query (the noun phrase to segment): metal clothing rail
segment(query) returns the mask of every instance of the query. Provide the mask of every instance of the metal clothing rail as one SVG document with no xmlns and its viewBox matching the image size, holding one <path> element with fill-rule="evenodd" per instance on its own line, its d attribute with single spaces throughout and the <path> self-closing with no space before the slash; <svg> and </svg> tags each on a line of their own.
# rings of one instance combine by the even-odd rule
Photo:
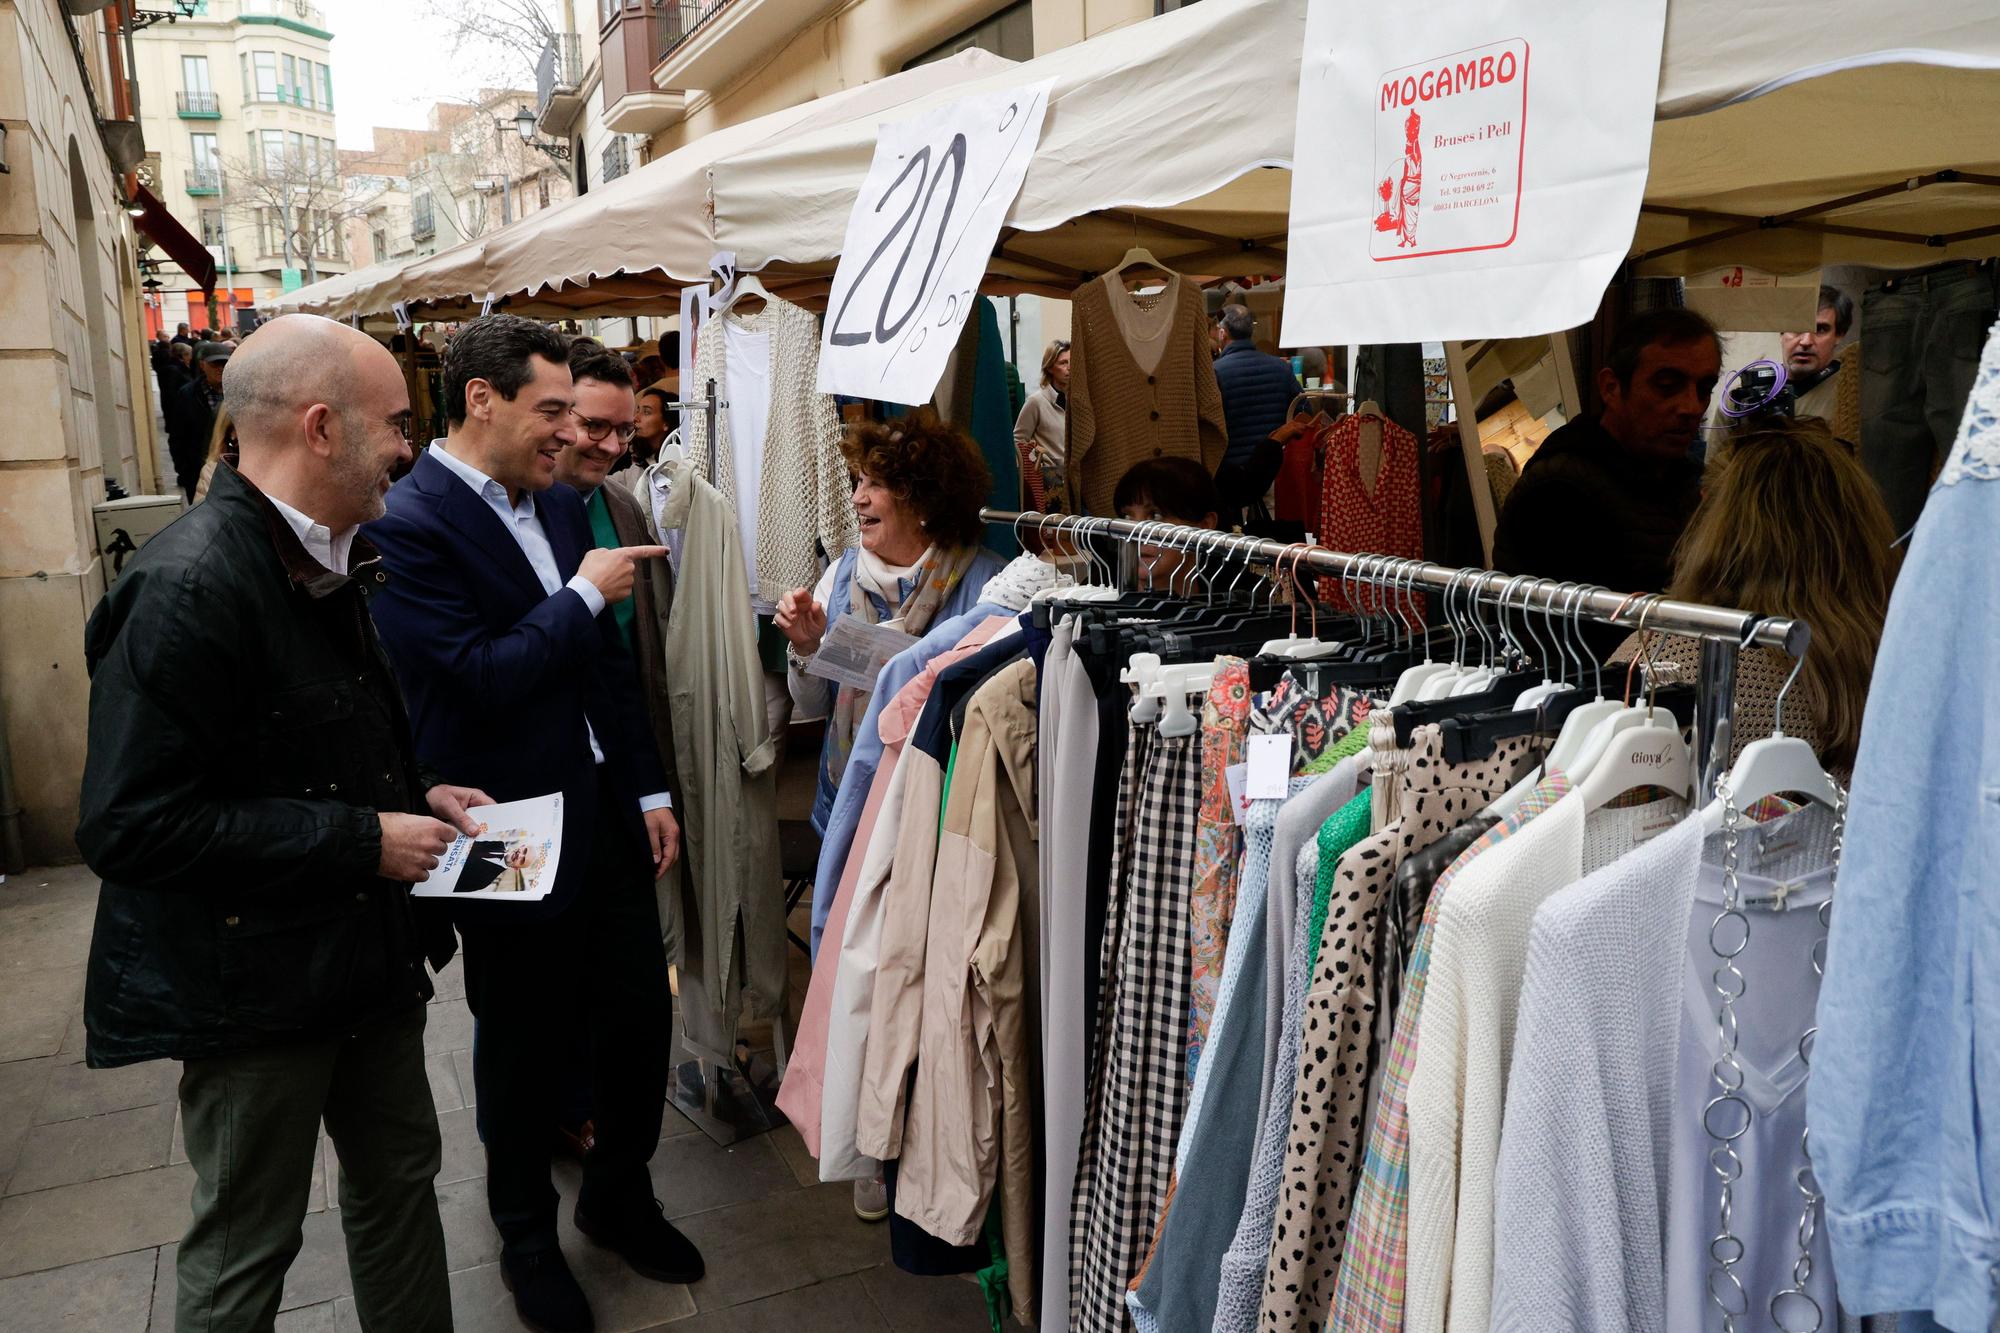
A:
<svg viewBox="0 0 2000 1333">
<path fill-rule="evenodd" d="M 1733 696 L 1739 650 L 1758 645 L 1802 658 L 1810 642 L 1810 627 L 1803 621 L 1678 600 L 1655 594 L 1627 594 L 1571 583 L 1288 543 L 1164 522 L 981 509 L 982 521 L 1034 531 L 1139 540 L 1206 553 L 1219 552 L 1247 560 L 1298 560 L 1302 569 L 1370 586 L 1451 594 L 1455 598 L 1476 597 L 1512 612 L 1534 609 L 1564 620 L 1582 618 L 1605 624 L 1700 638 L 1702 643 L 1696 723 L 1702 794 L 1708 795 L 1727 766 L 1731 752 Z"/>
</svg>

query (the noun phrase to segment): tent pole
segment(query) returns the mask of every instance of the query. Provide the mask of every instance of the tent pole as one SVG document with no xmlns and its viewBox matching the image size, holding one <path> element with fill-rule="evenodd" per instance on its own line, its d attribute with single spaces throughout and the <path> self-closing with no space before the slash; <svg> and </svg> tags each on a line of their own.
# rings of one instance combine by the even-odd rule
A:
<svg viewBox="0 0 2000 1333">
<path fill-rule="evenodd" d="M 1455 414 L 1459 430 L 1462 456 L 1473 501 L 1484 560 L 1490 566 L 1493 559 L 1493 545 L 1497 519 L 1490 482 L 1486 472 L 1476 416 L 1476 404 L 1472 398 L 1463 342 L 1449 341 L 1444 344 Z"/>
</svg>

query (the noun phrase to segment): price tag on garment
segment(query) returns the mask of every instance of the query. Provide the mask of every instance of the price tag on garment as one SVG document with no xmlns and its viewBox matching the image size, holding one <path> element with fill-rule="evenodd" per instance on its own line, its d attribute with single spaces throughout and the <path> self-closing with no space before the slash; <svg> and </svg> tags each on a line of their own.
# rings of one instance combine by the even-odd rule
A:
<svg viewBox="0 0 2000 1333">
<path fill-rule="evenodd" d="M 1252 736 L 1248 738 L 1246 795 L 1251 799 L 1283 799 L 1288 795 L 1292 760 L 1293 739 L 1289 734 Z"/>
<path fill-rule="evenodd" d="M 1244 825 L 1250 801 L 1246 788 L 1248 767 L 1246 763 L 1225 766 L 1225 776 L 1234 822 L 1239 826 Z"/>
<path fill-rule="evenodd" d="M 880 128 L 872 164 L 850 216 L 823 323 L 817 390 L 915 406 L 930 401 L 965 321 L 972 316 L 990 254 L 1038 143 L 1053 79 L 1024 88 L 975 95 L 934 106 Z"/>
<path fill-rule="evenodd" d="M 1297 108 L 1283 327 L 1288 345 L 1391 343 L 1531 336 L 1590 322 L 1611 276 L 1627 258 L 1647 181 L 1667 9 L 1666 0 L 1435 0 L 1431 4 L 1373 7 L 1362 24 L 1337 0 L 1309 0 Z"/>
<path fill-rule="evenodd" d="M 832 620 L 816 654 L 805 665 L 806 672 L 842 685 L 872 691 L 882 666 L 891 658 L 917 642 L 916 638 L 890 625 L 865 623 L 855 616 L 847 613 Z"/>
</svg>

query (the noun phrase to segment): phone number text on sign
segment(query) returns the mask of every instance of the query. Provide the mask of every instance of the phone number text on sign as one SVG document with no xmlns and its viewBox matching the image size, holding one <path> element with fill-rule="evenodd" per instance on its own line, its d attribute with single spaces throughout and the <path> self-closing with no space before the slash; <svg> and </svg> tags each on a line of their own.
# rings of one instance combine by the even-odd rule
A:
<svg viewBox="0 0 2000 1333">
<path fill-rule="evenodd" d="M 964 98 L 881 127 L 870 169 L 850 216 L 824 322 L 817 388 L 823 391 L 910 405 L 929 402 L 974 303 L 1001 225 L 1022 184 L 1041 131 L 1053 80 L 1032 87 Z"/>
</svg>

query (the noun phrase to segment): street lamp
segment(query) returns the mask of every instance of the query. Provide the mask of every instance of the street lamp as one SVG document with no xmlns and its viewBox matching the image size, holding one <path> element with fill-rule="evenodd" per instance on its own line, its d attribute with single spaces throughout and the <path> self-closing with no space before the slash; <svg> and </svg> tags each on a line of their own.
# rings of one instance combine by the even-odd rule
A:
<svg viewBox="0 0 2000 1333">
<path fill-rule="evenodd" d="M 503 131 L 511 124 L 523 143 L 538 150 L 557 161 L 568 162 L 571 158 L 570 146 L 564 142 L 539 140 L 536 136 L 536 112 L 526 104 L 519 104 L 515 115 L 511 120 L 495 116 L 496 127 Z"/>
</svg>

